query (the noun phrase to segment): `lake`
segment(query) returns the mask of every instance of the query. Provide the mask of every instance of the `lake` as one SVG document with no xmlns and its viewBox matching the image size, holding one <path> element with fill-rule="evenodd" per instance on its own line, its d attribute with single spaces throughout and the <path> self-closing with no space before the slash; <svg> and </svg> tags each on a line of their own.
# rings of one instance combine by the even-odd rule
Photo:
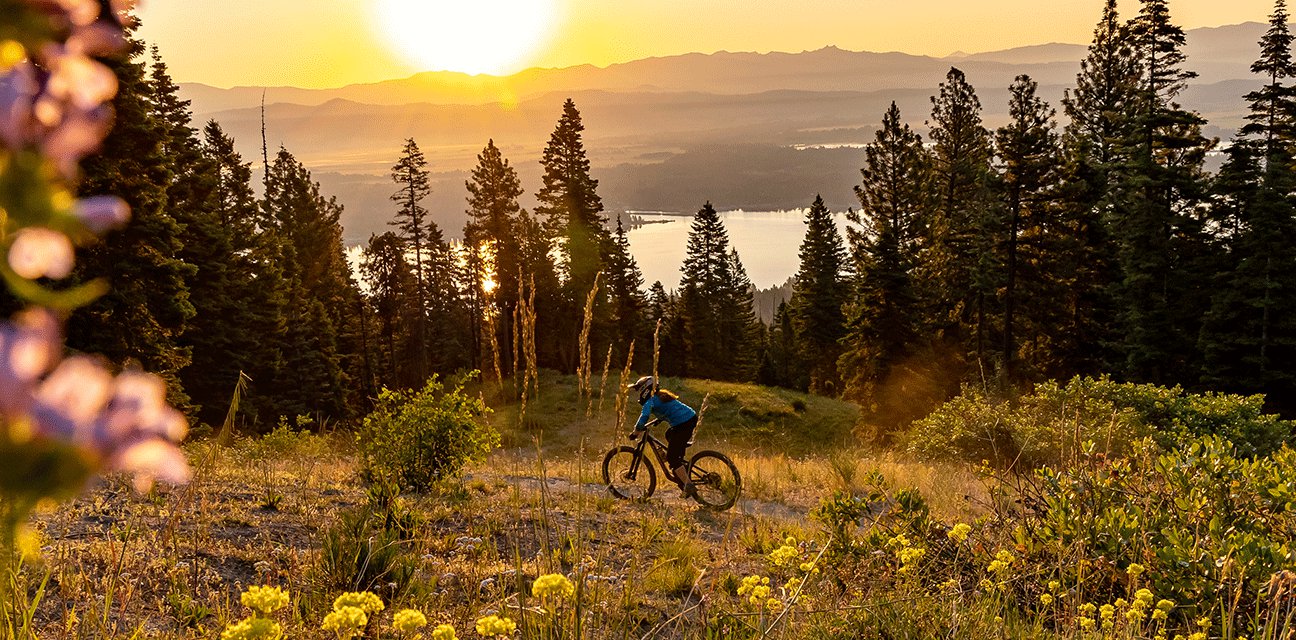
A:
<svg viewBox="0 0 1296 640">
<path fill-rule="evenodd" d="M 718 213 L 727 230 L 731 246 L 735 248 L 754 285 L 759 288 L 767 288 L 780 285 L 795 274 L 799 266 L 798 252 L 806 231 L 805 210 L 753 212 L 738 210 Z M 634 212 L 634 216 L 648 223 L 628 231 L 631 252 L 643 273 L 647 287 L 659 279 L 668 290 L 678 288 L 686 250 L 688 234 L 694 216 L 686 215 Z M 844 242 L 846 222 L 845 213 L 835 213 L 835 217 Z M 629 215 L 622 217 L 628 222 Z"/>
</svg>

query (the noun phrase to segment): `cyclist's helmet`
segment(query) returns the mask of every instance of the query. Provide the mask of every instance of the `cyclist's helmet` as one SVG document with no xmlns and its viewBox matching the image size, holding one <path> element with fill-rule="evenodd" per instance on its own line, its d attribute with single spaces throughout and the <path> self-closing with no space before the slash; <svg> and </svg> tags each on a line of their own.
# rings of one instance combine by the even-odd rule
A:
<svg viewBox="0 0 1296 640">
<path fill-rule="evenodd" d="M 647 401 L 656 390 L 656 379 L 652 376 L 643 376 L 629 386 L 628 390 L 638 391 L 639 395 L 638 401 L 642 406 Z"/>
</svg>

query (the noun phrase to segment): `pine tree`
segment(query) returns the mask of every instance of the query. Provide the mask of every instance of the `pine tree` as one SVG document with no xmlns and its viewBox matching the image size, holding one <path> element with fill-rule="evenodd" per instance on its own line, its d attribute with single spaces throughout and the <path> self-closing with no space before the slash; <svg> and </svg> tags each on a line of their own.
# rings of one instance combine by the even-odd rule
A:
<svg viewBox="0 0 1296 640">
<path fill-rule="evenodd" d="M 422 383 L 416 362 L 403 356 L 416 341 L 421 315 L 417 297 L 415 276 L 407 258 L 409 250 L 405 241 L 392 231 L 370 237 L 361 265 L 361 273 L 368 292 L 368 298 L 377 314 L 381 359 L 380 364 L 382 385 L 394 388 L 411 388 Z"/>
<path fill-rule="evenodd" d="M 405 142 L 401 157 L 392 168 L 392 180 L 401 186 L 390 198 L 398 205 L 397 218 L 389 223 L 396 226 L 414 254 L 414 269 L 418 307 L 421 311 L 414 342 L 414 363 L 420 379 L 426 378 L 429 355 L 427 310 L 429 306 L 429 275 L 435 271 L 425 265 L 430 247 L 431 223 L 426 209 L 420 202 L 431 193 L 426 159 L 412 137 Z"/>
<path fill-rule="evenodd" d="M 754 315 L 751 300 L 750 284 L 744 272 L 735 272 L 735 268 L 742 269 L 735 252 L 731 256 L 726 229 L 715 210 L 708 201 L 695 217 L 690 229 L 682 273 L 679 304 L 684 352 L 684 371 L 691 376 L 721 380 L 744 379 L 754 373 L 754 346 L 751 331 Z"/>
<path fill-rule="evenodd" d="M 933 315 L 939 337 L 951 344 L 960 346 L 983 371 L 990 369 L 993 348 L 991 316 L 995 293 L 999 284 L 992 254 L 999 221 L 990 196 L 991 175 L 990 164 L 991 155 L 990 132 L 982 125 L 980 101 L 961 70 L 952 67 L 933 102 L 931 121 L 933 187 L 937 196 L 926 227 L 928 235 L 922 265 L 925 291 L 924 297 L 934 303 Z"/>
<path fill-rule="evenodd" d="M 437 328 L 426 335 L 429 352 L 428 363 L 434 373 L 446 374 L 468 366 L 477 361 L 471 349 L 473 319 L 465 300 L 464 290 L 468 279 L 462 266 L 466 261 L 460 259 L 459 251 L 447 240 L 438 225 L 428 219 L 425 229 L 425 256 L 423 266 L 427 271 L 425 282 L 426 317 L 429 326 Z"/>
<path fill-rule="evenodd" d="M 1291 42 L 1285 1 L 1277 0 L 1268 31 L 1260 42 L 1261 54 L 1251 71 L 1264 76 L 1268 84 L 1246 96 L 1251 109 L 1246 122 L 1228 150 L 1228 159 L 1214 185 L 1216 218 L 1229 232 L 1226 264 L 1216 280 L 1211 310 L 1204 322 L 1202 344 L 1206 366 L 1204 380 L 1214 388 L 1243 393 L 1265 393 L 1272 409 L 1289 412 L 1296 408 L 1296 324 L 1296 251 L 1289 240 L 1296 235 L 1296 179 L 1291 170 L 1296 154 L 1296 134 L 1292 120 L 1296 115 L 1296 89 L 1284 81 L 1296 75 L 1290 51 Z"/>
<path fill-rule="evenodd" d="M 268 232 L 277 252 L 285 289 L 283 352 L 284 366 L 269 384 L 271 394 L 280 400 L 281 415 L 322 413 L 335 417 L 345 417 L 356 392 L 345 372 L 346 360 L 357 354 L 344 352 L 341 345 L 354 315 L 356 292 L 343 251 L 340 218 L 342 209 L 335 199 L 325 199 L 308 171 L 285 149 L 281 148 L 271 166 L 263 206 L 276 226 Z"/>
<path fill-rule="evenodd" d="M 558 241 L 558 248 L 564 259 L 563 267 L 569 289 L 583 298 L 592 285 L 595 274 L 603 268 L 610 250 L 610 239 L 607 233 L 601 198 L 597 194 L 598 181 L 590 177 L 590 165 L 582 140 L 583 125 L 580 114 L 572 100 L 568 99 L 563 106 L 563 113 L 544 151 L 541 163 L 544 169 L 543 186 L 537 194 L 538 205 L 535 212 L 545 219 Z"/>
<path fill-rule="evenodd" d="M 754 378 L 758 364 L 759 335 L 762 328 L 756 316 L 753 298 L 754 288 L 736 249 L 730 247 L 727 257 L 726 273 L 728 277 L 717 295 L 720 337 L 719 345 L 721 354 L 726 357 L 725 380 L 750 381 Z"/>
<path fill-rule="evenodd" d="M 1134 126 L 1120 145 L 1129 162 L 1121 169 L 1117 189 L 1118 205 L 1114 210 L 1114 224 L 1119 230 L 1119 259 L 1123 278 L 1119 289 L 1126 376 L 1136 380 L 1167 384 L 1196 378 L 1201 367 L 1196 352 L 1183 346 L 1195 342 L 1209 298 L 1207 273 L 1211 267 L 1198 209 L 1205 177 L 1201 164 L 1212 143 L 1199 133 L 1204 120 L 1173 102 L 1175 97 L 1195 74 L 1181 69 L 1185 39 L 1182 29 L 1170 22 L 1166 0 L 1143 0 L 1142 10 L 1130 25 L 1144 73 L 1134 110 Z"/>
<path fill-rule="evenodd" d="M 162 377 L 168 383 L 168 400 L 175 406 L 186 407 L 189 401 L 179 382 L 179 372 L 190 363 L 190 353 L 178 342 L 194 312 L 186 282 L 195 271 L 179 257 L 181 225 L 167 212 L 167 188 L 172 179 L 171 160 L 165 153 L 173 131 L 154 111 L 144 63 L 138 59 L 144 51 L 139 40 L 130 39 L 126 51 L 104 61 L 118 78 L 118 91 L 113 101 L 116 124 L 105 140 L 99 153 L 82 163 L 81 194 L 119 194 L 132 208 L 132 221 L 126 228 L 109 234 L 102 242 L 82 250 L 77 266 L 77 278 L 109 277 L 112 287 L 106 295 L 71 315 L 68 327 L 68 345 L 75 349 L 101 354 L 116 366 L 137 365 Z"/>
<path fill-rule="evenodd" d="M 1060 148 L 1054 120 L 1055 111 L 1036 95 L 1038 84 L 1027 76 L 1018 76 L 1010 90 L 1009 123 L 996 132 L 995 140 L 1000 177 L 997 186 L 1006 219 L 1006 233 L 1002 247 L 1004 272 L 1003 305 L 1003 345 L 1004 371 L 1010 382 L 1019 379 L 1017 363 L 1019 348 L 1025 347 L 1032 368 L 1046 367 L 1055 357 L 1046 351 L 1068 339 L 1052 329 L 1059 317 L 1055 297 L 1065 293 L 1057 263 L 1065 247 L 1058 242 L 1063 232 L 1057 216 L 1056 197 Z M 1022 318 L 1017 317 L 1019 307 L 1024 313 Z M 1025 337 L 1024 344 L 1019 344 L 1019 335 Z M 1062 373 L 1053 367 L 1052 374 Z"/>
<path fill-rule="evenodd" d="M 682 376 L 686 374 L 686 352 L 684 346 L 684 336 L 685 332 L 679 297 L 669 294 L 660 281 L 655 281 L 649 291 L 647 305 L 648 333 L 644 352 L 650 359 L 652 355 L 653 341 L 652 334 L 660 324 L 660 331 L 657 336 L 659 344 L 659 374 L 664 375 Z M 638 368 L 646 370 L 652 360 L 640 360 L 637 354 L 634 361 L 639 363 Z"/>
<path fill-rule="evenodd" d="M 931 177 L 929 159 L 919 135 L 901 122 L 899 108 L 892 102 L 874 139 L 865 149 L 865 166 L 861 169 L 862 183 L 855 188 L 861 209 L 849 212 L 847 232 L 855 274 L 854 289 L 846 308 L 846 332 L 839 364 L 845 384 L 844 396 L 863 405 L 867 419 L 890 426 L 906 421 L 913 409 L 904 410 L 903 405 L 916 403 L 907 393 L 888 394 L 902 364 L 924 348 L 919 338 L 925 327 L 913 275 L 924 241 L 923 223 L 929 211 Z"/>
<path fill-rule="evenodd" d="M 1066 228 L 1073 239 L 1072 247 L 1065 253 L 1061 279 L 1072 284 L 1057 302 L 1064 317 L 1059 318 L 1058 333 L 1071 338 L 1057 347 L 1059 360 L 1065 361 L 1070 372 L 1096 374 L 1117 370 L 1120 359 L 1115 348 L 1120 332 L 1117 321 L 1117 291 L 1120 278 L 1116 244 L 1113 234 L 1118 199 L 1115 189 L 1120 173 L 1129 160 L 1122 141 L 1130 136 L 1134 125 L 1133 111 L 1138 100 L 1141 66 L 1130 27 L 1120 19 L 1116 0 L 1107 1 L 1073 89 L 1064 93 L 1063 104 L 1068 123 L 1063 133 L 1063 179 L 1059 195 Z"/>
<path fill-rule="evenodd" d="M 511 351 L 513 310 L 518 306 L 518 280 L 523 263 L 520 228 L 523 212 L 518 202 L 523 190 L 516 172 L 491 139 L 478 157 L 478 162 L 466 184 L 469 193 L 467 214 L 469 219 L 464 228 L 464 242 L 468 251 L 467 276 L 472 284 L 470 299 L 474 305 L 474 317 L 481 318 L 486 304 L 495 315 L 496 343 L 503 354 Z M 502 367 L 512 366 L 505 359 L 501 358 Z"/>
<path fill-rule="evenodd" d="M 594 284 L 596 274 L 607 267 L 612 247 L 601 200 L 597 192 L 598 182 L 590 176 L 590 165 L 582 139 L 584 128 L 580 114 L 572 100 L 568 99 L 563 106 L 563 112 L 543 153 L 541 163 L 544 170 L 541 189 L 537 194 L 536 214 L 545 221 L 560 257 L 559 272 L 562 276 L 561 303 L 551 314 L 557 327 L 581 326 L 585 300 Z M 576 336 L 562 330 L 551 334 L 553 348 L 563 369 L 575 369 L 577 357 Z M 609 331 L 606 293 L 601 293 L 596 299 L 591 337 L 594 352 L 601 351 Z"/>
<path fill-rule="evenodd" d="M 799 251 L 800 267 L 795 277 L 793 294 L 789 305 L 799 356 L 809 372 L 808 388 L 811 392 L 834 396 L 840 392 L 840 377 L 837 371 L 837 361 L 841 353 L 840 342 L 845 333 L 843 307 L 848 298 L 847 255 L 835 221 L 818 194 L 806 214 L 807 230 Z"/>
<path fill-rule="evenodd" d="M 757 374 L 757 382 L 763 385 L 799 389 L 805 389 L 809 387 L 808 377 L 804 371 L 805 361 L 799 356 L 796 341 L 796 334 L 787 302 L 781 302 L 775 312 L 772 323 L 765 335 L 763 354 Z"/>
<path fill-rule="evenodd" d="M 1071 178 L 1083 181 L 1083 204 L 1093 207 L 1105 199 L 1110 188 L 1112 170 L 1121 160 L 1119 149 L 1121 140 L 1129 135 L 1132 124 L 1130 113 L 1137 101 L 1141 67 L 1129 27 L 1120 20 L 1116 0 L 1107 0 L 1102 17 L 1095 30 L 1093 39 L 1076 80 L 1076 88 L 1065 91 L 1063 103 L 1068 122 L 1065 132 L 1066 147 L 1073 165 Z"/>
<path fill-rule="evenodd" d="M 643 276 L 630 250 L 627 233 L 618 214 L 615 233 L 607 267 L 607 288 L 610 299 L 610 322 L 619 337 L 620 350 L 614 351 L 614 357 L 624 359 L 630 340 L 634 340 L 637 346 L 636 359 L 648 354 L 651 347 L 651 334 L 646 322 L 645 311 L 647 304 L 643 291 L 644 281 Z"/>
</svg>

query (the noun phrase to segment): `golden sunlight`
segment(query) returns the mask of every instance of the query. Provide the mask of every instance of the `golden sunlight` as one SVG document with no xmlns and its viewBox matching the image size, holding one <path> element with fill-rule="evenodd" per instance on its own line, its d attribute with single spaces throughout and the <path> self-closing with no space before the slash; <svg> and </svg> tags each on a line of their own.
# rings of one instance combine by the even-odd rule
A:
<svg viewBox="0 0 1296 640">
<path fill-rule="evenodd" d="M 389 44 L 418 65 L 429 71 L 446 70 L 474 74 L 487 73 L 500 75 L 514 72 L 529 63 L 548 34 L 556 15 L 556 0 L 472 0 L 468 2 L 440 0 L 378 0 L 379 20 L 386 32 Z"/>
</svg>

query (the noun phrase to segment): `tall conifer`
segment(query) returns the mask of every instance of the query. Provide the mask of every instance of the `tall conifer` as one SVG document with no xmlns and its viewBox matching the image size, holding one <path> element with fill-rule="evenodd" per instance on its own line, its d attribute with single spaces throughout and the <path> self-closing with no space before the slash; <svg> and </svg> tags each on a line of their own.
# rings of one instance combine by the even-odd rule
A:
<svg viewBox="0 0 1296 640">
<path fill-rule="evenodd" d="M 804 362 L 809 373 L 808 388 L 813 392 L 830 395 L 840 394 L 840 377 L 837 370 L 837 361 L 841 353 L 841 340 L 845 333 L 843 307 L 848 298 L 848 273 L 847 254 L 835 221 L 821 197 L 817 196 L 806 214 L 807 229 L 799 251 L 800 265 L 794 280 L 794 288 L 789 306 L 800 359 Z"/>
<path fill-rule="evenodd" d="M 1057 189 L 1060 148 L 1053 118 L 1055 111 L 1036 94 L 1038 84 L 1026 75 L 1017 78 L 1010 90 L 1009 123 L 995 132 L 997 163 L 1001 174 L 997 187 L 1005 214 L 1005 233 L 1001 246 L 1004 272 L 1003 303 L 1003 353 L 1005 372 L 1009 380 L 1017 380 L 1020 373 L 1016 364 L 1020 350 L 1025 350 L 1033 369 L 1050 368 L 1053 375 L 1064 375 L 1050 349 L 1068 340 L 1055 329 L 1060 321 L 1056 296 L 1063 294 L 1065 289 L 1057 263 L 1070 247 L 1059 242 L 1065 235 L 1057 215 Z"/>
<path fill-rule="evenodd" d="M 392 180 L 400 187 L 390 198 L 398 207 L 395 220 L 389 223 L 397 227 L 414 255 L 414 271 L 420 319 L 416 327 L 414 346 L 414 363 L 420 378 L 426 377 L 429 355 L 427 311 L 429 307 L 429 277 L 434 271 L 424 262 L 428 260 L 431 246 L 432 223 L 422 202 L 431 192 L 426 159 L 413 138 L 408 138 L 405 143 L 401 156 L 392 168 Z"/>
<path fill-rule="evenodd" d="M 924 279 L 925 296 L 930 302 L 938 336 L 952 346 L 958 346 L 984 371 L 993 370 L 992 354 L 998 346 L 993 339 L 992 316 L 995 294 L 999 284 L 998 274 L 991 256 L 999 221 L 990 195 L 991 177 L 990 163 L 991 157 L 990 133 L 982 123 L 980 101 L 962 71 L 952 67 L 937 96 L 932 98 L 931 133 L 932 183 L 936 198 L 926 226 L 928 236 L 921 265 Z"/>
<path fill-rule="evenodd" d="M 845 384 L 845 396 L 861 404 L 870 420 L 894 426 L 912 418 L 914 400 L 901 385 L 889 382 L 909 377 L 896 369 L 924 348 L 919 337 L 925 330 L 914 273 L 925 238 L 923 227 L 931 201 L 930 161 L 919 135 L 901 121 L 899 108 L 892 102 L 872 143 L 865 147 L 865 164 L 861 170 L 862 183 L 854 188 L 861 207 L 847 214 L 851 224 L 847 229 L 855 275 L 854 288 L 846 309 L 846 335 L 839 365 Z M 887 393 L 890 388 L 902 389 L 896 394 Z"/>
</svg>

